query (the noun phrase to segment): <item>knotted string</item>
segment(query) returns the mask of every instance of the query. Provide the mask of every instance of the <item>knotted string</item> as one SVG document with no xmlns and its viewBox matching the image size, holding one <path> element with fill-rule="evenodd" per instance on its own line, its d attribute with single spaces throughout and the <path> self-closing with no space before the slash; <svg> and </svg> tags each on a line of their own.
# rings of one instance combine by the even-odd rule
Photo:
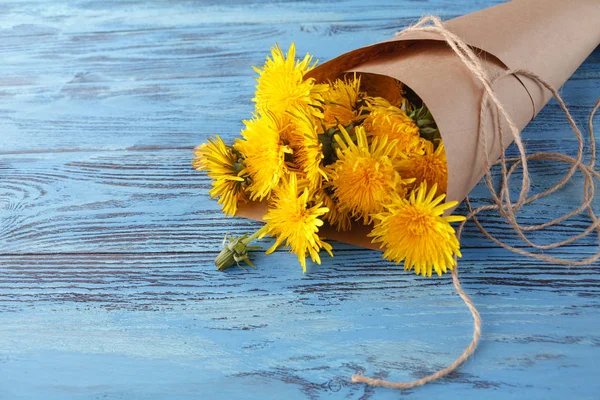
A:
<svg viewBox="0 0 600 400">
<path fill-rule="evenodd" d="M 433 16 L 423 17 L 417 24 L 397 33 L 416 32 L 426 32 L 439 34 L 465 65 L 484 89 L 480 105 L 480 114 L 478 132 L 482 151 L 485 156 L 484 162 L 485 172 L 485 182 L 492 196 L 493 204 L 473 208 L 467 196 L 466 203 L 469 212 L 466 220 L 459 225 L 456 235 L 459 240 L 466 222 L 472 220 L 485 236 L 499 245 L 513 252 L 552 263 L 573 266 L 588 265 L 600 259 L 600 247 L 594 255 L 583 259 L 574 261 L 532 252 L 509 245 L 488 232 L 477 218 L 478 213 L 496 209 L 525 243 L 535 249 L 553 249 L 574 242 L 596 230 L 600 241 L 600 219 L 596 217 L 591 205 L 595 194 L 594 178 L 600 178 L 600 173 L 594 170 L 596 154 L 593 127 L 593 118 L 600 105 L 599 98 L 588 117 L 588 131 L 590 143 L 590 159 L 587 164 L 583 163 L 584 149 L 584 137 L 557 90 L 542 78 L 529 71 L 523 70 L 508 70 L 493 79 L 489 77 L 475 52 L 460 38 L 445 28 L 440 19 Z M 499 100 L 493 87 L 495 82 L 509 75 L 526 77 L 538 83 L 550 91 L 567 118 L 578 142 L 578 148 L 576 157 L 554 152 L 539 152 L 527 155 L 518 128 Z M 517 220 L 516 213 L 525 205 L 549 195 L 562 188 L 578 170 L 584 175 L 583 200 L 579 207 L 543 224 L 523 226 Z M 473 339 L 460 356 L 447 367 L 423 378 L 409 382 L 394 382 L 357 375 L 352 375 L 352 382 L 399 389 L 407 389 L 420 386 L 443 377 L 454 371 L 474 353 L 481 335 L 481 317 L 476 307 L 462 288 L 458 275 L 458 265 L 451 271 L 454 287 L 470 311 L 474 320 Z M 533 243 L 524 233 L 536 231 L 561 223 L 570 217 L 586 211 L 593 222 L 583 231 L 564 240 L 544 245 Z M 529 196 L 530 178 L 528 167 L 528 160 L 545 160 L 570 164 L 569 170 L 558 183 L 541 193 Z M 507 125 L 510 134 L 518 149 L 519 157 L 507 158 L 503 150 L 498 161 L 490 160 L 487 138 L 483 131 L 486 125 L 487 111 L 490 105 L 495 112 L 494 125 L 498 132 L 498 141 L 502 149 L 504 132 L 503 121 Z M 522 170 L 521 187 L 517 201 L 513 203 L 510 197 L 509 179 L 519 165 Z M 500 165 L 501 181 L 499 192 L 494 189 L 491 168 L 495 165 Z"/>
</svg>

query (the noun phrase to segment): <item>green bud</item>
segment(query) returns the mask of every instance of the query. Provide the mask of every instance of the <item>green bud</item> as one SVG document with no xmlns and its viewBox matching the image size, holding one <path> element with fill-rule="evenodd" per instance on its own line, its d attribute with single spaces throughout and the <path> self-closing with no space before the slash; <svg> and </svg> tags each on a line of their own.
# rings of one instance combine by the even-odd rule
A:
<svg viewBox="0 0 600 400">
<path fill-rule="evenodd" d="M 244 269 L 239 263 L 244 262 L 248 265 L 254 268 L 255 267 L 250 260 L 249 255 L 250 257 L 249 250 L 256 250 L 262 248 L 259 246 L 248 246 L 248 244 L 253 238 L 247 241 L 248 234 L 238 237 L 229 236 L 227 233 L 222 244 L 223 248 L 214 261 L 218 271 L 223 271 L 234 265 L 236 265 Z"/>
</svg>

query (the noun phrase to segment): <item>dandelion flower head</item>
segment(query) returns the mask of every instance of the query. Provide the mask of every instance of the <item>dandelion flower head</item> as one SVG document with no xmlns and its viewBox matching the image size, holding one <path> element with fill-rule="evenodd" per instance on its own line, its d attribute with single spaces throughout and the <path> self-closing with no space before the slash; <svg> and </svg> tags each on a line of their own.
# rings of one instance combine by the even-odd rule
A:
<svg viewBox="0 0 600 400">
<path fill-rule="evenodd" d="M 316 123 L 315 118 L 305 113 L 302 110 L 296 109 L 289 112 L 291 124 L 288 130 L 287 138 L 293 151 L 295 166 L 309 182 L 312 189 L 315 189 L 320 186 L 323 179 L 327 179 L 322 163 L 324 156 L 321 142 L 319 136 L 319 127 Z"/>
<path fill-rule="evenodd" d="M 433 143 L 426 141 L 424 146 L 425 152 L 423 155 L 416 155 L 401 161 L 397 164 L 398 170 L 403 176 L 415 178 L 414 186 L 418 186 L 425 181 L 431 184 L 437 184 L 437 191 L 436 196 L 446 193 L 447 188 L 448 174 L 446 154 L 444 144 L 440 143 L 435 151 Z"/>
<path fill-rule="evenodd" d="M 423 147 L 425 140 L 420 138 L 419 133 L 419 128 L 415 122 L 401 109 L 392 105 L 386 100 L 379 97 L 368 99 L 369 105 L 366 109 L 370 112 L 364 121 L 365 129 L 370 136 L 380 137 L 387 136 L 389 140 L 397 140 L 398 150 L 409 156 L 415 154 L 423 154 L 424 150 Z"/>
<path fill-rule="evenodd" d="M 384 205 L 394 197 L 399 186 L 412 182 L 412 180 L 404 181 L 394 167 L 394 161 L 397 156 L 397 140 L 389 142 L 386 136 L 376 137 L 369 143 L 364 129 L 360 126 L 356 127 L 353 131 L 356 136 L 356 144 L 352 139 L 347 131 L 340 126 L 341 137 L 336 134 L 335 139 L 339 146 L 337 150 L 338 160 L 328 168 L 331 182 L 329 186 L 333 191 L 334 199 L 342 211 L 350 213 L 355 219 L 362 219 L 365 224 L 371 220 L 370 215 L 381 211 Z"/>
<path fill-rule="evenodd" d="M 218 204 L 222 204 L 225 214 L 230 215 L 235 215 L 237 211 L 238 202 L 245 199 L 244 179 L 242 171 L 244 167 L 237 152 L 231 146 L 227 146 L 219 135 L 207 139 L 207 142 L 195 148 L 194 153 L 194 159 L 192 163 L 195 169 L 200 170 L 208 171 L 208 175 L 212 180 L 212 188 L 209 192 L 212 199 L 218 197 Z"/>
<path fill-rule="evenodd" d="M 286 154 L 292 154 L 291 148 L 283 143 L 280 134 L 283 130 L 282 124 L 271 112 L 261 116 L 256 116 L 251 120 L 243 121 L 246 127 L 241 133 L 243 139 L 237 139 L 233 147 L 244 157 L 245 169 L 241 172 L 250 178 L 249 192 L 251 200 L 261 200 L 269 196 L 271 192 L 278 184 L 281 178 L 289 172 L 285 162 Z"/>
<path fill-rule="evenodd" d="M 268 234 L 276 238 L 275 243 L 267 252 L 268 255 L 285 242 L 285 246 L 293 253 L 297 255 L 304 272 L 306 272 L 306 258 L 309 254 L 313 262 L 322 263 L 319 254 L 320 249 L 324 249 L 332 256 L 330 245 L 322 240 L 318 235 L 319 229 L 323 224 L 322 218 L 329 210 L 320 203 L 310 204 L 309 192 L 306 187 L 299 193 L 296 174 L 290 173 L 275 190 L 271 204 L 267 213 L 263 218 L 266 222 L 259 237 L 261 238 Z"/>
<path fill-rule="evenodd" d="M 321 104 L 323 92 L 327 91 L 327 85 L 321 84 L 315 84 L 314 79 L 304 79 L 305 74 L 316 66 L 312 62 L 312 56 L 306 54 L 302 60 L 295 60 L 296 52 L 295 46 L 292 42 L 286 56 L 278 45 L 271 48 L 271 57 L 267 57 L 265 64 L 262 68 L 253 67 L 258 74 L 255 96 L 253 100 L 256 104 L 257 111 L 261 114 L 272 112 L 276 117 L 280 118 L 284 116 L 287 110 L 306 107 L 310 112 L 321 117 L 321 113 L 317 107 Z"/>
<path fill-rule="evenodd" d="M 330 84 L 329 90 L 323 94 L 324 102 L 323 120 L 326 128 L 334 127 L 338 125 L 347 126 L 351 124 L 359 118 L 361 110 L 359 103 L 361 99 L 360 86 L 360 78 L 347 78 L 345 79 L 338 79 Z"/>
<path fill-rule="evenodd" d="M 398 198 L 392 203 L 386 206 L 386 210 L 373 216 L 375 221 L 374 227 L 369 236 L 373 237 L 373 243 L 379 243 L 385 250 L 383 257 L 398 264 L 404 260 L 404 270 L 414 270 L 416 274 L 431 276 L 433 269 L 440 276 L 449 269 L 452 270 L 456 264 L 455 257 L 461 257 L 459 242 L 450 223 L 466 220 L 461 216 L 442 216 L 444 212 L 458 204 L 455 201 L 441 204 L 446 195 L 435 196 L 437 189 L 435 184 L 429 189 L 424 181 L 416 191 L 412 191 L 408 199 Z"/>
</svg>

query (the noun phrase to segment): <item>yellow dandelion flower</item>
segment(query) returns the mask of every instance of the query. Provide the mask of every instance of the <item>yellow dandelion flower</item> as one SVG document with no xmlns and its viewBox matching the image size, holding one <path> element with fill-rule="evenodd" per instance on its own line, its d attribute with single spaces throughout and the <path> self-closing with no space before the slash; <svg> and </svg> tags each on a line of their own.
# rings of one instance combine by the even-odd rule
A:
<svg viewBox="0 0 600 400">
<path fill-rule="evenodd" d="M 259 113 L 263 114 L 270 112 L 281 118 L 287 111 L 294 107 L 304 107 L 309 106 L 312 113 L 321 117 L 321 112 L 316 107 L 320 106 L 323 92 L 327 90 L 327 85 L 314 83 L 314 78 L 304 79 L 305 74 L 315 66 L 316 62 L 312 64 L 312 56 L 306 54 L 303 60 L 295 61 L 295 46 L 292 42 L 286 57 L 278 45 L 271 48 L 271 57 L 267 57 L 265 64 L 262 68 L 253 67 L 258 74 L 255 96 L 252 100 L 256 103 L 256 107 Z"/>
<path fill-rule="evenodd" d="M 381 97 L 387 100 L 392 106 L 400 107 L 405 101 L 404 94 L 405 94 L 403 86 L 401 82 L 393 78 L 387 76 L 375 74 L 363 73 L 359 74 L 360 80 L 360 90 L 367 93 L 373 97 Z"/>
<path fill-rule="evenodd" d="M 374 237 L 372 243 L 379 243 L 385 250 L 383 257 L 398 264 L 404 260 L 404 270 L 410 270 L 414 268 L 416 274 L 426 275 L 431 277 L 433 268 L 439 276 L 448 269 L 452 270 L 456 264 L 455 256 L 461 257 L 460 246 L 450 222 L 465 221 L 465 216 L 442 216 L 444 211 L 457 205 L 456 201 L 440 204 L 444 200 L 445 194 L 434 198 L 437 188 L 435 183 L 428 192 L 427 185 L 424 181 L 416 191 L 411 192 L 409 199 L 398 198 L 386 207 L 386 211 L 380 213 L 373 216 L 375 221 L 374 227 L 369 236 Z"/>
<path fill-rule="evenodd" d="M 327 179 L 322 163 L 324 156 L 322 146 L 319 137 L 318 128 L 313 117 L 309 115 L 303 110 L 296 109 L 290 112 L 291 123 L 290 134 L 288 134 L 289 144 L 293 151 L 293 163 L 308 181 L 311 189 L 317 188 L 321 185 L 322 179 Z"/>
<path fill-rule="evenodd" d="M 331 179 L 330 186 L 333 190 L 335 200 L 342 211 L 350 213 L 354 218 L 363 219 L 363 223 L 369 223 L 371 219 L 369 215 L 383 210 L 383 205 L 389 202 L 399 188 L 414 180 L 403 180 L 394 167 L 394 160 L 397 155 L 397 140 L 389 142 L 385 136 L 374 138 L 369 146 L 365 131 L 361 126 L 354 128 L 357 144 L 353 142 L 347 131 L 342 126 L 340 129 L 342 136 L 336 134 L 335 139 L 340 147 L 337 151 L 338 159 L 335 163 L 328 167 Z"/>
<path fill-rule="evenodd" d="M 339 125 L 348 126 L 359 118 L 361 110 L 359 106 L 360 96 L 360 79 L 354 77 L 343 80 L 339 79 L 329 85 L 329 90 L 323 94 L 324 102 L 323 120 L 327 129 Z"/>
<path fill-rule="evenodd" d="M 280 133 L 283 129 L 280 122 L 272 114 L 268 113 L 262 116 L 247 121 L 243 121 L 246 127 L 241 133 L 244 139 L 237 139 L 233 147 L 244 156 L 245 167 L 242 173 L 247 175 L 250 180 L 248 187 L 251 200 L 261 200 L 269 196 L 273 188 L 277 186 L 281 178 L 289 172 L 285 162 L 285 156 L 292 153 L 291 149 L 282 143 Z"/>
<path fill-rule="evenodd" d="M 328 208 L 329 212 L 323 216 L 325 220 L 338 231 L 347 231 L 351 230 L 351 215 L 346 211 L 342 210 L 334 200 L 334 198 L 327 191 L 327 189 L 321 189 L 316 192 L 315 197 L 318 202 L 322 202 L 324 206 Z"/>
<path fill-rule="evenodd" d="M 402 176 L 416 178 L 414 185 L 418 186 L 424 181 L 437 184 L 437 196 L 446 193 L 447 188 L 448 174 L 446 154 L 443 143 L 440 143 L 435 151 L 432 143 L 426 140 L 425 147 L 425 154 L 407 158 L 397 163 L 397 168 Z"/>
<path fill-rule="evenodd" d="M 276 238 L 275 244 L 265 253 L 270 254 L 285 241 L 285 246 L 289 248 L 291 252 L 297 255 L 304 272 L 306 272 L 306 258 L 308 254 L 314 262 L 321 263 L 319 252 L 322 247 L 332 256 L 332 247 L 318 236 L 319 228 L 324 223 L 320 218 L 329 211 L 327 207 L 321 207 L 321 202 L 310 206 L 309 192 L 306 188 L 299 193 L 295 174 L 291 173 L 288 178 L 284 179 L 274 192 L 274 197 L 267 213 L 263 218 L 267 223 L 261 230 L 259 239 L 268 234 Z"/>
<path fill-rule="evenodd" d="M 244 166 L 236 153 L 231 146 L 227 146 L 218 135 L 212 138 L 208 138 L 207 142 L 195 148 L 194 153 L 193 167 L 198 170 L 208 171 L 208 175 L 212 180 L 212 188 L 209 192 L 211 198 L 219 198 L 217 203 L 222 204 L 223 211 L 228 215 L 235 215 L 237 211 L 237 205 L 240 200 L 245 200 L 244 184 L 245 180 L 242 171 Z"/>
<path fill-rule="evenodd" d="M 391 105 L 387 100 L 377 97 L 368 99 L 369 105 L 366 109 L 370 112 L 365 119 L 363 125 L 370 136 L 380 137 L 387 136 L 389 140 L 397 140 L 398 150 L 406 155 L 419 154 L 424 154 L 424 141 L 420 138 L 418 125 L 401 109 Z"/>
</svg>

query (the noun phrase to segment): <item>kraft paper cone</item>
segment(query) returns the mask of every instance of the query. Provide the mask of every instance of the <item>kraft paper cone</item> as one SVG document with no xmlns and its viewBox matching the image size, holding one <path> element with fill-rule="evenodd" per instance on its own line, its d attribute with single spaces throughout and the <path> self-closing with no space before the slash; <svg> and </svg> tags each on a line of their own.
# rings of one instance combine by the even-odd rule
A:
<svg viewBox="0 0 600 400">
<path fill-rule="evenodd" d="M 308 74 L 319 82 L 332 80 L 347 72 L 357 72 L 384 75 L 397 79 L 412 89 L 429 108 L 438 126 L 445 146 L 448 164 L 448 180 L 447 201 L 462 201 L 485 174 L 484 162 L 485 155 L 481 154 L 478 128 L 483 87 L 441 37 L 433 33 L 413 31 L 401 34 L 393 39 L 346 53 L 317 67 Z M 562 0 L 514 0 L 506 3 L 447 21 L 444 26 L 478 51 L 483 66 L 490 77 L 500 74 L 507 69 L 532 71 L 556 88 L 562 86 L 600 42 L 600 0 L 578 0 L 570 2 Z M 537 83 L 527 78 L 510 75 L 496 82 L 494 87 L 501 102 L 520 131 L 543 107 L 551 97 L 551 93 Z M 338 232 L 328 227 L 320 232 L 328 238 L 373 249 L 380 249 L 366 236 L 371 227 L 355 224 L 350 232 Z M 483 132 L 487 139 L 490 160 L 496 160 L 513 140 L 507 132 L 501 145 L 498 139 L 498 128 L 493 125 L 493 116 L 489 110 Z M 239 215 L 260 221 L 266 210 L 266 204 L 249 203 L 240 207 Z"/>
</svg>

